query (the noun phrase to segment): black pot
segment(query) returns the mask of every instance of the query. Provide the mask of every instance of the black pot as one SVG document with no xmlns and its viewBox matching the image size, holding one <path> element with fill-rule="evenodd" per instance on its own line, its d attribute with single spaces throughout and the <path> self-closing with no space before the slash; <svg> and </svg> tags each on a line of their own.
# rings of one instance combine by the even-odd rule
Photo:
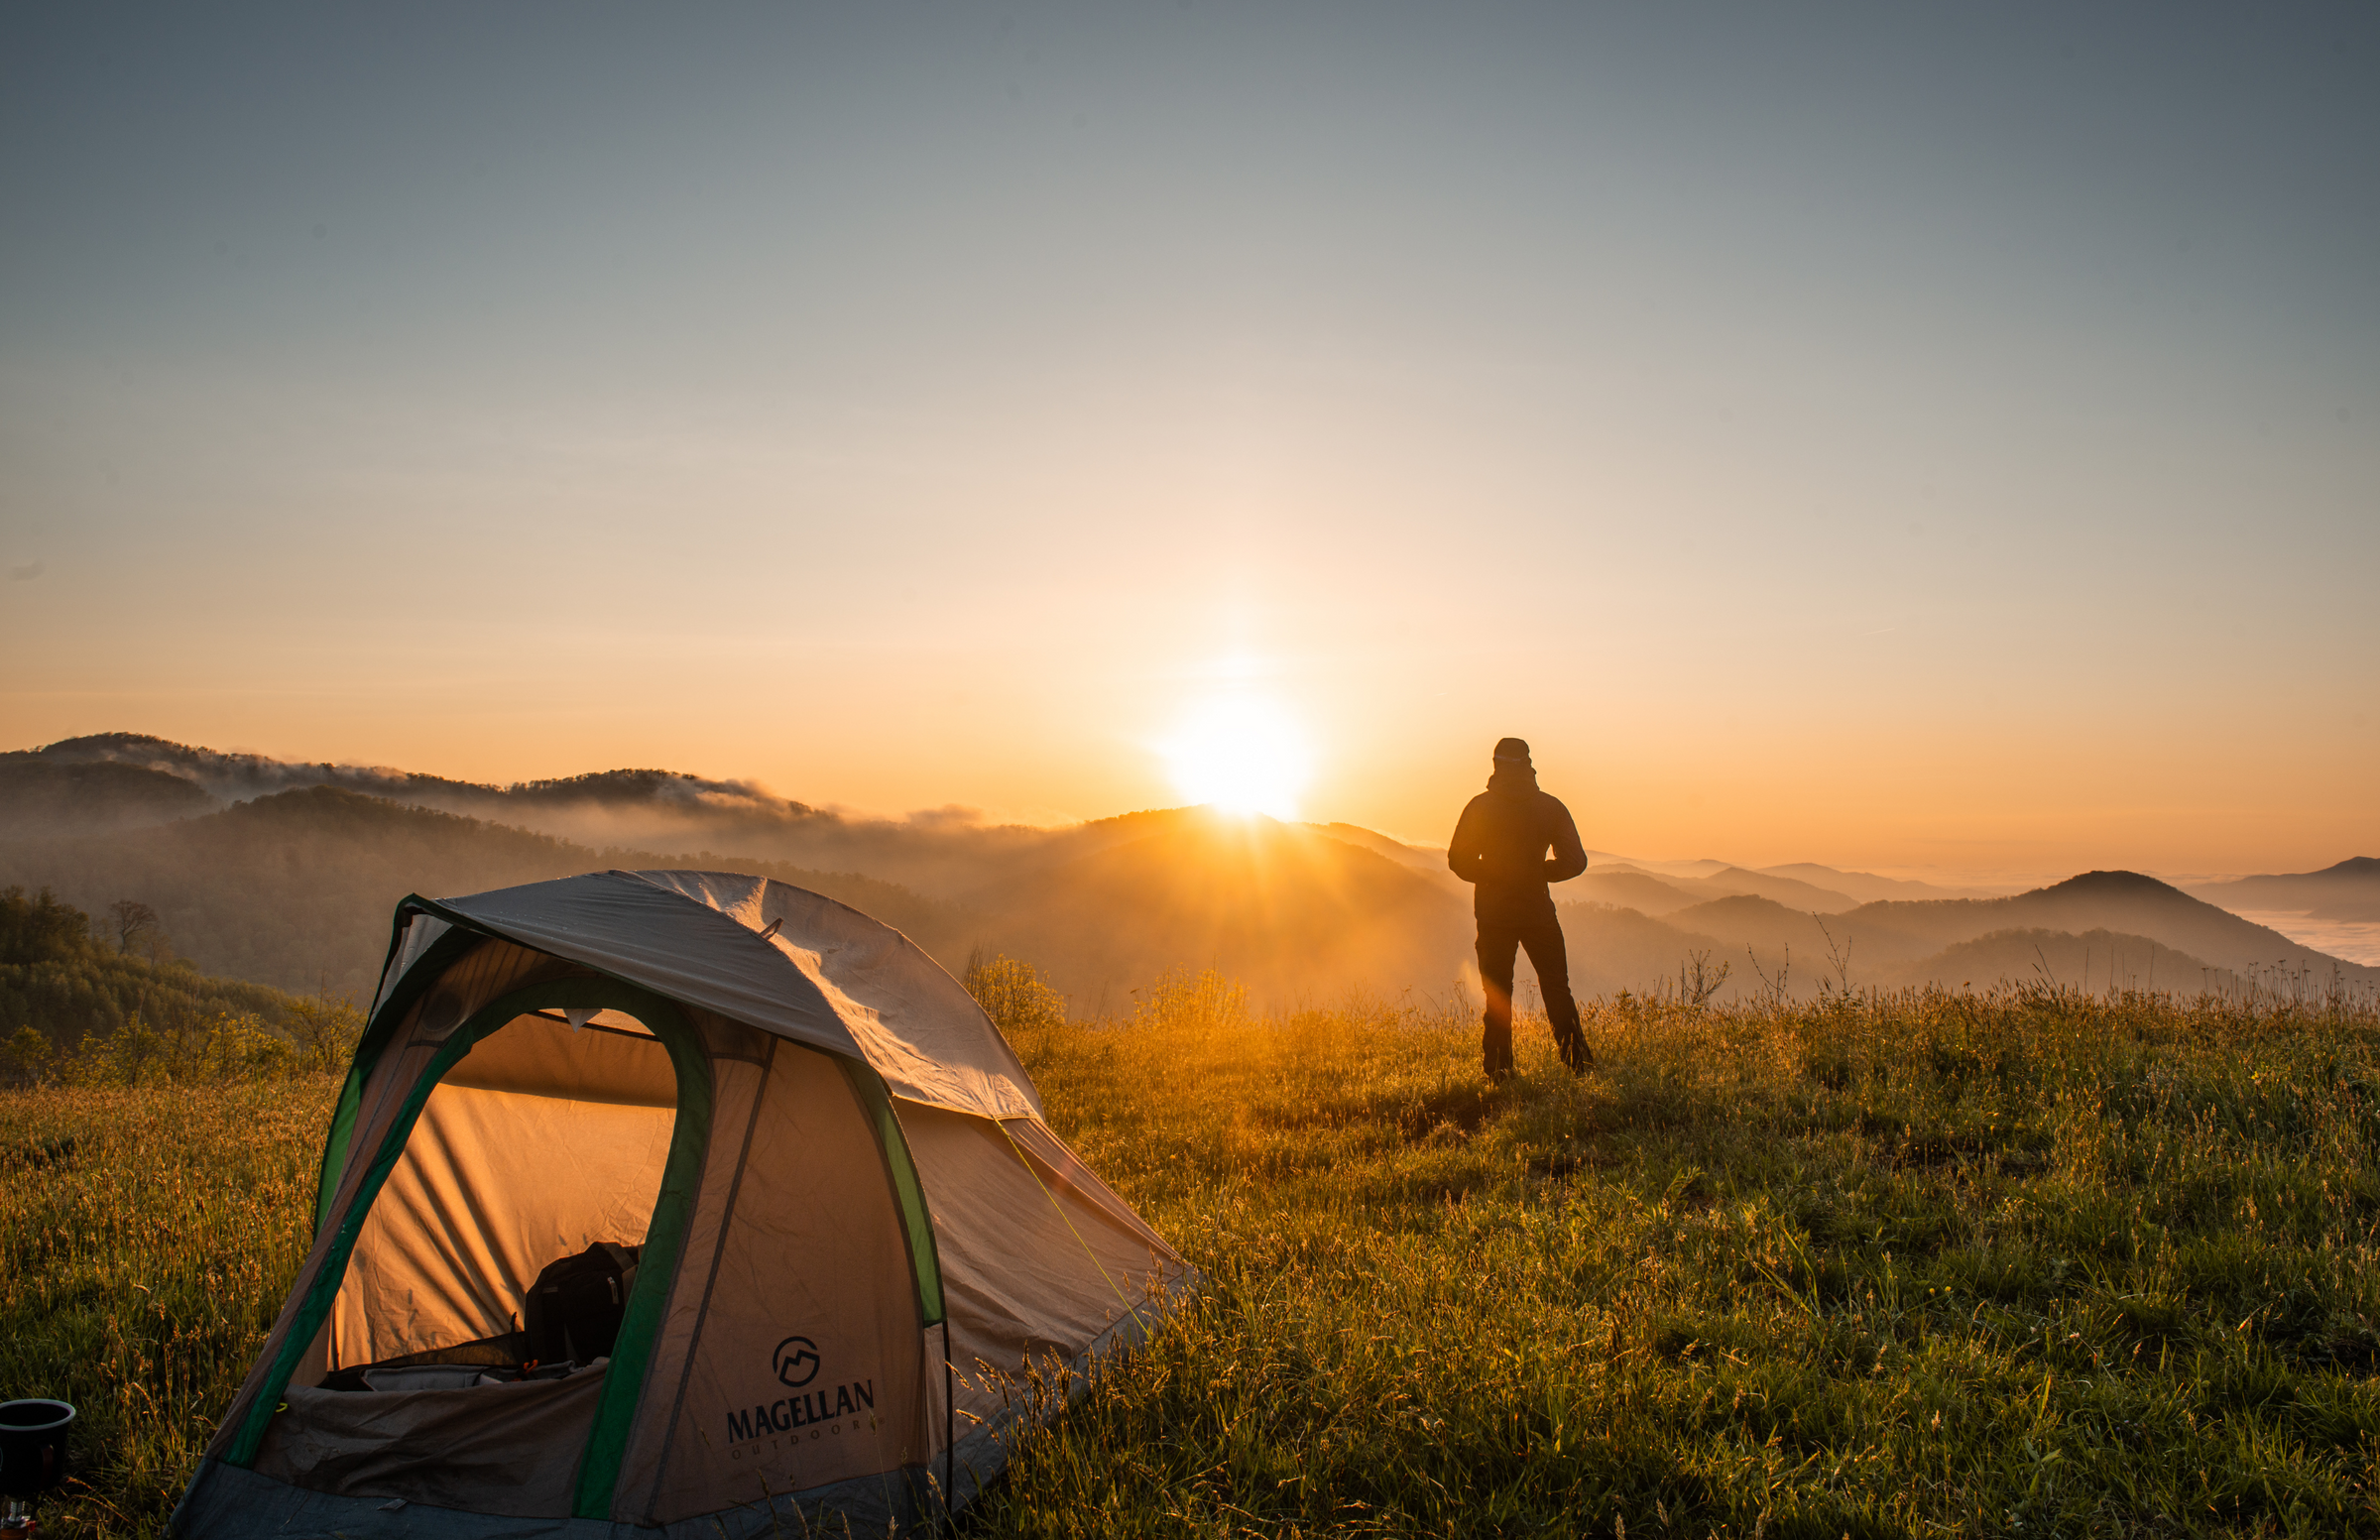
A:
<svg viewBox="0 0 2380 1540">
<path fill-rule="evenodd" d="M 60 1400 L 26 1399 L 0 1403 L 0 1496 L 31 1500 L 59 1482 L 65 1476 L 67 1431 L 76 1414 L 73 1407 Z"/>
</svg>

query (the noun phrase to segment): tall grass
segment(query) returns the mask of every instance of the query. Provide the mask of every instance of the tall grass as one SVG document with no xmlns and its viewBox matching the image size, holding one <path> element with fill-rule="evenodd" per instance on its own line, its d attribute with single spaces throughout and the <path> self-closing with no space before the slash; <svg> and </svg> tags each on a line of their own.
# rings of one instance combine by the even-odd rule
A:
<svg viewBox="0 0 2380 1540">
<path fill-rule="evenodd" d="M 1476 1075 L 1476 1030 L 1360 1009 L 1220 1027 L 1208 1018 L 1043 1027 L 1019 1042 L 1062 1131 L 1208 1273 L 1208 1291 L 1131 1365 L 1101 1379 L 971 1519 L 982 1535 L 1678 1533 L 1767 1535 L 2375 1533 L 2380 1185 L 2369 1166 L 2380 1127 L 2379 1022 L 2367 1004 L 2083 995 L 2039 988 L 1705 1009 L 1627 1000 L 1587 1012 L 1600 1073 L 1573 1082 L 1537 1024 L 1517 1083 L 1492 1091 Z"/>
<path fill-rule="evenodd" d="M 121 1089 L 49 1089 L 0 1092 L 0 1394 L 62 1397 L 79 1409 L 71 1453 L 80 1468 L 66 1503 L 43 1505 L 44 1534 L 128 1536 L 158 1533 L 270 1326 L 310 1240 L 310 1193 L 336 1081 L 316 1076 L 257 1083 Z"/>
<path fill-rule="evenodd" d="M 976 1536 L 1636 1533 L 1702 1535 L 2380 1534 L 2372 1497 L 2379 1450 L 2380 1020 L 2369 1006 L 2332 1000 L 2093 998 L 2052 988 L 1691 1008 L 1673 999 L 1599 1003 L 1585 1016 L 1600 1070 L 1578 1081 L 1557 1065 L 1542 1020 L 1522 1023 L 1522 1076 L 1493 1090 L 1479 1076 L 1475 1022 L 1375 1002 L 1262 1017 L 1222 980 L 1174 979 L 1125 1021 L 1073 1022 L 1037 1007 L 1012 1027 L 1057 1127 L 1207 1273 L 1207 1289 L 1145 1348 L 1098 1378 L 965 1519 Z M 0 1093 L 0 1390 L 61 1394 L 84 1407 L 87 1489 L 56 1518 L 60 1535 L 152 1533 L 260 1341 L 301 1252 L 326 1080 L 222 1089 Z M 1024 975 L 1001 975 L 1015 999 L 1040 1007 Z"/>
</svg>

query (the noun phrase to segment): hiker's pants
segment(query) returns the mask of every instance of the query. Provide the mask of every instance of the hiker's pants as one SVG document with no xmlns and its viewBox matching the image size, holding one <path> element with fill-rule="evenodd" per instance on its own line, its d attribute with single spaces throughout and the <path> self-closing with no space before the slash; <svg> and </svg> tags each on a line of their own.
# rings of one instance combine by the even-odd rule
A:
<svg viewBox="0 0 2380 1540">
<path fill-rule="evenodd" d="M 1542 910 L 1515 914 L 1481 913 L 1478 917 L 1477 955 L 1486 997 L 1484 1055 L 1486 1073 L 1494 1078 L 1511 1072 L 1513 1065 L 1511 1042 L 1511 995 L 1517 950 L 1525 948 L 1539 983 L 1552 1030 L 1564 1062 L 1577 1072 L 1593 1061 L 1584 1041 L 1578 1008 L 1570 991 L 1565 938 L 1550 904 Z"/>
</svg>

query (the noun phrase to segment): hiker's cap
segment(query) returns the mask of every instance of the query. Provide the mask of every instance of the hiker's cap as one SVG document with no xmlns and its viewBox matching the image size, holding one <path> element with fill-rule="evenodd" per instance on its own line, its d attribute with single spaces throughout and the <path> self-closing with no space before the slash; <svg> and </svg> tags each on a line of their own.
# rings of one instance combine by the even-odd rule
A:
<svg viewBox="0 0 2380 1540">
<path fill-rule="evenodd" d="M 1515 737 L 1507 737 L 1497 741 L 1492 756 L 1494 760 L 1528 763 L 1530 759 L 1530 749 L 1525 741 Z"/>
</svg>

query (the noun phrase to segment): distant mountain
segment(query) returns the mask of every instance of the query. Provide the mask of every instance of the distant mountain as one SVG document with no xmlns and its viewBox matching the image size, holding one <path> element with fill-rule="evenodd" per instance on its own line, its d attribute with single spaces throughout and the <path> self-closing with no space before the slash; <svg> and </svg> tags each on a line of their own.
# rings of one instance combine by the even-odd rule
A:
<svg viewBox="0 0 2380 1540">
<path fill-rule="evenodd" d="M 1924 902 L 1892 901 L 1865 905 L 1845 917 L 1848 929 L 1911 945 L 1930 939 L 1936 946 L 1949 946 L 2003 930 L 2044 928 L 2076 935 L 2099 928 L 2149 938 L 2210 966 L 2249 975 L 2278 968 L 2328 972 L 2335 964 L 2346 980 L 2364 987 L 2380 986 L 2380 969 L 2344 964 L 2151 878 L 2130 872 L 2092 872 L 2026 893 L 2000 899 Z"/>
<path fill-rule="evenodd" d="M 1856 907 L 1856 900 L 1845 894 L 1793 878 L 1730 867 L 1681 886 L 1695 891 L 1711 891 L 1724 896 L 1749 894 L 1808 911 L 1834 913 Z"/>
<path fill-rule="evenodd" d="M 366 993 L 380 969 L 390 909 L 408 891 L 450 895 L 613 866 L 696 866 L 773 876 L 850 902 L 899 928 L 955 972 L 978 945 L 1033 961 L 1086 1012 L 1117 1011 L 1163 970 L 1217 965 L 1272 1004 L 1331 999 L 1348 989 L 1442 994 L 1471 959 L 1470 889 L 1446 870 L 1442 853 L 1347 824 L 1309 825 L 1222 817 L 1201 809 L 1148 811 L 1059 828 L 993 826 L 949 812 L 885 821 L 844 817 L 738 782 L 637 769 L 497 787 L 392 770 L 293 764 L 115 733 L 0 756 L 0 886 L 49 887 L 86 912 L 129 897 L 159 908 L 174 946 L 210 972 L 293 990 Z M 1994 981 L 2050 973 L 2071 983 L 2143 980 L 2188 989 L 2223 970 L 2248 975 L 2280 969 L 2380 988 L 2380 969 L 2349 966 L 2146 876 L 2101 872 L 2006 898 L 1931 898 L 1891 880 L 1808 865 L 1756 872 L 1715 861 L 1639 862 L 1596 852 L 1587 875 L 1555 888 L 1578 988 L 1590 995 L 1656 987 L 1696 951 L 1732 970 L 1725 998 L 1782 978 L 1803 994 L 1842 956 L 1854 986 Z M 2367 857 L 2324 872 L 2214 886 L 2277 908 L 2359 901 L 2380 865 Z"/>
<path fill-rule="evenodd" d="M 1970 985 L 1984 989 L 2001 980 L 2037 980 L 2094 991 L 2132 989 L 2195 992 L 2202 988 L 2221 989 L 2237 984 L 2237 976 L 2143 936 L 2122 934 L 2101 928 L 2078 934 L 2042 929 L 2004 930 L 1957 944 L 1929 958 L 1878 971 L 1874 981 L 1889 988 L 1936 983 L 1953 988 Z"/>
<path fill-rule="evenodd" d="M 389 770 L 285 762 L 257 755 L 197 748 L 142 734 L 108 733 L 63 740 L 38 749 L 0 755 L 0 765 L 29 763 L 57 767 L 109 765 L 137 769 L 185 781 L 203 791 L 216 805 L 322 783 L 400 799 L 436 794 L 462 799 L 497 794 L 496 788 Z"/>
<path fill-rule="evenodd" d="M 1367 847 L 1262 817 L 1237 818 L 1197 808 L 1135 814 L 1086 827 L 1117 838 L 1086 840 L 1081 854 L 978 893 L 971 904 L 992 943 L 1041 966 L 1078 1008 L 1100 1013 L 1128 1008 L 1130 994 L 1166 969 L 1215 966 L 1269 1002 L 1329 1001 L 1354 988 L 1391 995 L 1407 990 L 1442 996 L 1452 989 L 1470 951 L 1469 907 L 1410 867 Z"/>
<path fill-rule="evenodd" d="M 2358 988 L 2380 988 L 2380 969 L 2341 962 L 2135 873 L 2092 873 L 2044 888 L 2001 899 L 1903 901 L 1865 904 L 1844 914 L 1818 915 L 1748 893 L 1673 909 L 1663 916 L 1664 923 L 1715 942 L 1739 971 L 1750 965 L 1773 976 L 1790 955 L 1794 978 L 1813 983 L 1843 957 L 1851 986 L 2034 978 L 2044 972 L 2036 948 L 2045 934 L 2077 938 L 2077 946 L 2046 949 L 2052 975 L 2066 983 L 2083 983 L 2085 958 L 2096 988 L 2155 978 L 2158 987 L 2190 991 L 2227 981 L 2215 975 L 2268 979 L 2276 971 L 2341 981 Z M 2102 932 L 2115 938 L 2116 954 L 2079 939 Z"/>
<path fill-rule="evenodd" d="M 947 893 L 981 886 L 1041 846 L 1049 831 L 1013 826 L 987 826 L 963 816 L 933 813 L 896 821 L 853 818 L 778 797 L 754 784 L 657 770 L 623 770 L 498 787 L 380 768 L 298 763 L 186 746 L 143 734 L 90 735 L 0 757 L 0 767 L 119 767 L 182 780 L 208 800 L 181 810 L 162 799 L 138 817 L 127 816 L 121 802 L 61 797 L 13 822 L 11 837 L 89 834 L 182 817 L 226 803 L 321 785 L 542 833 L 585 846 L 664 850 L 719 849 L 820 870 L 861 870 L 924 890 Z"/>
<path fill-rule="evenodd" d="M 1445 890 L 1462 895 L 1468 903 L 1469 887 L 1450 869 L 1444 848 L 1416 846 L 1365 828 L 1343 822 L 1334 823 L 1302 826 L 1332 838 L 1378 854 L 1411 870 Z"/>
<path fill-rule="evenodd" d="M 1726 1000 L 1748 992 L 1753 983 L 1740 957 L 1720 940 L 1634 910 L 1566 902 L 1558 905 L 1574 991 L 1580 998 L 1612 997 L 1623 991 L 1643 993 L 1675 981 L 1683 964 L 1696 952 L 1704 953 L 1712 967 L 1726 964 L 1735 976 L 1717 999 Z M 1525 957 L 1519 964 L 1515 995 L 1523 1007 L 1536 1008 L 1541 1005 Z"/>
<path fill-rule="evenodd" d="M 1596 904 L 1634 910 L 1649 916 L 1663 916 L 1703 900 L 1682 884 L 1631 868 L 1601 870 L 1591 867 L 1586 874 L 1554 889 L 1559 902 Z"/>
<path fill-rule="evenodd" d="M 1617 867 L 1643 871 L 1667 879 L 1692 879 L 1704 877 L 1731 869 L 1732 863 L 1709 859 L 1682 861 L 1656 860 L 1591 849 L 1587 851 L 1592 869 Z"/>
<path fill-rule="evenodd" d="M 1660 914 L 1729 896 L 1756 895 L 1798 910 L 1832 913 L 1856 907 L 1851 897 L 1795 880 L 1726 866 L 1710 876 L 1690 878 L 1657 876 L 1630 863 L 1616 863 L 1601 869 L 1591 866 L 1588 873 L 1556 889 L 1562 900 L 1615 904 L 1649 914 Z"/>
<path fill-rule="evenodd" d="M 98 832 L 160 824 L 208 812 L 222 805 L 219 799 L 192 781 L 178 775 L 132 764 L 52 762 L 25 755 L 0 755 L 0 840 L 60 831 Z"/>
<path fill-rule="evenodd" d="M 1167 969 L 1220 966 L 1271 1002 L 1330 999 L 1350 989 L 1448 991 L 1469 951 L 1468 911 L 1452 896 L 1384 856 L 1299 828 L 1191 810 L 1130 815 L 1070 830 L 960 904 L 858 874 L 823 872 L 744 856 L 590 848 L 545 835 L 319 785 L 265 796 L 171 825 L 76 837 L 0 843 L 0 887 L 48 888 L 86 912 L 128 896 L 156 907 L 172 946 L 205 971 L 298 991 L 369 995 L 384 957 L 390 913 L 405 893 L 460 894 L 612 867 L 698 867 L 774 877 L 848 902 L 906 933 L 955 973 L 978 945 L 1032 959 L 1083 1009 L 1129 1009 L 1131 993 Z"/>
<path fill-rule="evenodd" d="M 1812 863 L 1798 863 L 1758 869 L 1765 876 L 1795 879 L 1846 896 L 1858 903 L 1894 900 L 1917 900 L 1990 897 L 2001 895 L 1993 889 L 1944 887 L 1915 881 L 1889 879 L 1867 873 L 1847 872 Z"/>
<path fill-rule="evenodd" d="M 2380 921 L 2380 858 L 2358 856 L 2312 874 L 2252 876 L 2226 882 L 2191 885 L 2189 892 L 2228 910 L 2302 911 L 2322 919 L 2367 922 Z"/>
<path fill-rule="evenodd" d="M 715 866 L 779 878 L 866 909 L 912 936 L 938 956 L 962 963 L 970 938 L 962 912 L 882 881 L 744 859 L 674 856 L 616 849 L 598 851 L 547 836 L 319 785 L 258 798 L 221 811 L 160 827 L 70 838 L 0 843 L 0 887 L 48 888 L 76 907 L 95 914 L 116 898 L 134 898 L 156 908 L 172 947 L 205 971 L 301 993 L 369 995 L 384 959 L 391 914 L 407 892 L 452 895 L 613 867 Z"/>
</svg>

